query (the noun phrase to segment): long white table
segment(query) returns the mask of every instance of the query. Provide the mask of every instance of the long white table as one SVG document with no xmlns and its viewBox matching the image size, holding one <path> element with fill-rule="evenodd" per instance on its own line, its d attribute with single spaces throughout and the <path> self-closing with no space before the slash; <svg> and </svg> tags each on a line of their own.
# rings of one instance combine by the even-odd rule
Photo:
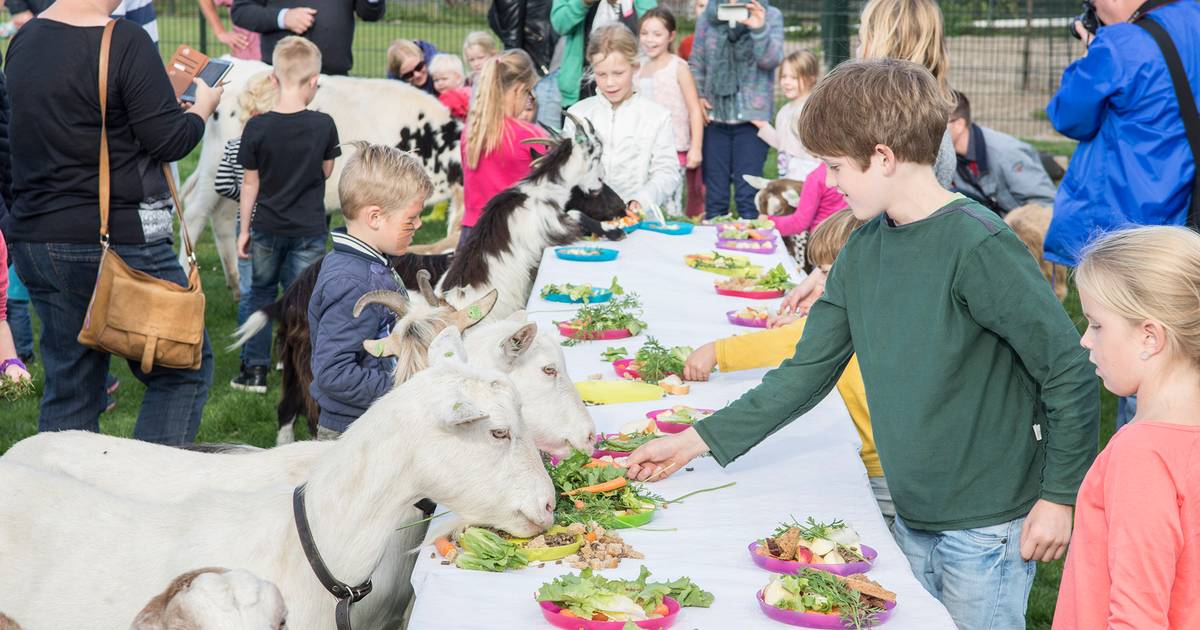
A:
<svg viewBox="0 0 1200 630">
<path fill-rule="evenodd" d="M 716 596 L 711 609 L 687 608 L 680 614 L 677 629 L 786 628 L 761 614 L 755 595 L 771 576 L 752 562 L 746 546 L 791 516 L 851 522 L 866 544 L 880 551 L 870 576 L 898 595 L 898 606 L 884 628 L 932 630 L 955 628 L 945 608 L 921 588 L 888 531 L 872 495 L 858 451 L 860 442 L 844 405 L 835 391 L 813 410 L 781 430 L 724 470 L 710 458 L 697 459 L 688 469 L 650 486 L 652 491 L 669 499 L 699 489 L 736 481 L 733 488 L 697 495 L 658 513 L 647 529 L 621 530 L 622 537 L 647 557 L 642 561 L 626 559 L 604 575 L 633 578 L 644 563 L 658 580 L 688 576 Z M 623 346 L 633 353 L 649 335 L 666 345 L 698 345 L 721 337 L 753 331 L 728 324 L 725 313 L 749 304 L 777 304 L 716 295 L 711 284 L 721 277 L 685 267 L 684 255 L 711 250 L 716 237 L 712 228 L 699 227 L 689 236 L 668 236 L 640 230 L 621 242 L 600 244 L 621 251 L 617 260 L 603 264 L 564 261 L 546 251 L 527 308 L 532 320 L 553 330 L 553 322 L 570 319 L 576 307 L 540 300 L 539 289 L 546 284 L 584 283 L 605 287 L 615 275 L 626 291 L 640 295 L 648 328 L 635 339 L 587 342 L 564 349 L 571 376 L 576 382 L 597 374 L 616 379 L 611 367 L 599 357 L 607 346 Z M 461 570 L 430 558 L 433 527 L 412 577 L 416 598 L 409 627 L 458 629 L 549 628 L 532 597 L 540 585 L 573 569 L 555 564 L 498 574 Z M 690 395 L 658 401 L 589 407 L 598 430 L 611 432 L 648 411 L 678 404 L 719 408 L 759 383 L 766 370 L 750 370 L 716 375 L 707 383 L 692 383 Z M 793 268 L 781 246 L 775 255 L 746 254 L 757 264 Z"/>
</svg>

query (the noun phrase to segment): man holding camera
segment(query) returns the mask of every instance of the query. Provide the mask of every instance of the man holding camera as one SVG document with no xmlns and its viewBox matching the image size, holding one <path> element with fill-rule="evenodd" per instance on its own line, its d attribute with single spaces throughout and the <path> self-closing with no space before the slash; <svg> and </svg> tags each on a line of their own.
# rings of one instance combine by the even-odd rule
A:
<svg viewBox="0 0 1200 630">
<path fill-rule="evenodd" d="M 1045 257 L 1053 262 L 1073 266 L 1082 247 L 1098 233 L 1127 224 L 1158 225 L 1187 225 L 1193 202 L 1196 163 L 1185 126 L 1195 114 L 1194 106 L 1181 109 L 1182 98 L 1194 103 L 1200 91 L 1200 3 L 1193 0 L 1096 0 L 1085 3 L 1085 13 L 1074 24 L 1075 33 L 1088 44 L 1087 53 L 1065 69 L 1061 86 L 1046 108 L 1050 120 L 1057 131 L 1080 142 L 1055 199 L 1054 217 L 1045 240 Z M 1163 31 L 1170 39 L 1183 69 L 1174 80 L 1161 44 Z"/>
</svg>

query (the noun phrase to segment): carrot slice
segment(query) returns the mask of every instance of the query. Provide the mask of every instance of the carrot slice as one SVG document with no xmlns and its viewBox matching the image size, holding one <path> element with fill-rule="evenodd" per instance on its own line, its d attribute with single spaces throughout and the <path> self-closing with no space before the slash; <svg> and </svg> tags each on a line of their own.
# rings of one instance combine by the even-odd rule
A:
<svg viewBox="0 0 1200 630">
<path fill-rule="evenodd" d="M 578 488 L 567 492 L 561 493 L 565 496 L 571 496 L 581 493 L 602 493 L 618 489 L 626 486 L 628 482 L 626 478 L 622 476 L 606 482 L 589 486 Z"/>
<path fill-rule="evenodd" d="M 664 617 L 668 615 L 670 611 L 665 602 L 661 603 L 652 610 L 652 614 L 657 615 Z"/>
</svg>

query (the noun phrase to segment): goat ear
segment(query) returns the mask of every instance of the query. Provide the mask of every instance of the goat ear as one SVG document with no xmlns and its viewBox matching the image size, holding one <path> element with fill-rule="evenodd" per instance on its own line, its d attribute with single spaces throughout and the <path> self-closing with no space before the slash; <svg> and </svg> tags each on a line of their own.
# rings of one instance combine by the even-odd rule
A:
<svg viewBox="0 0 1200 630">
<path fill-rule="evenodd" d="M 529 350 L 535 343 L 537 332 L 537 323 L 528 323 L 520 328 L 513 334 L 501 342 L 501 349 L 507 359 L 514 360 Z"/>
<path fill-rule="evenodd" d="M 447 326 L 434 339 L 430 344 L 427 351 L 430 364 L 434 365 L 444 363 L 466 364 L 468 358 L 462 339 L 460 331 L 454 326 Z"/>
<path fill-rule="evenodd" d="M 764 178 L 747 174 L 743 174 L 743 179 L 749 184 L 756 189 L 761 190 L 767 186 L 771 181 Z"/>
<path fill-rule="evenodd" d="M 204 573 L 225 573 L 227 569 L 212 567 L 207 567 L 183 573 L 178 576 L 160 593 L 150 600 L 134 619 L 130 630 L 157 630 L 168 627 L 167 620 L 167 613 L 170 602 L 178 595 L 190 588 L 191 584 L 195 578 Z"/>
<path fill-rule="evenodd" d="M 784 190 L 781 196 L 790 207 L 794 208 L 798 205 L 800 198 L 800 192 L 795 189 Z"/>
<path fill-rule="evenodd" d="M 366 352 L 372 356 L 379 358 L 397 356 L 398 354 L 390 335 L 381 339 L 369 339 L 362 342 L 363 347 Z"/>
<path fill-rule="evenodd" d="M 454 429 L 463 427 L 479 421 L 485 420 L 491 417 L 487 413 L 481 410 L 471 402 L 464 400 L 459 400 L 451 404 L 444 415 L 442 421 L 444 426 L 449 429 Z"/>
<path fill-rule="evenodd" d="M 481 321 L 489 315 L 495 305 L 498 298 L 497 290 L 493 289 L 478 300 L 452 314 L 451 321 L 460 331 L 465 331 Z"/>
</svg>

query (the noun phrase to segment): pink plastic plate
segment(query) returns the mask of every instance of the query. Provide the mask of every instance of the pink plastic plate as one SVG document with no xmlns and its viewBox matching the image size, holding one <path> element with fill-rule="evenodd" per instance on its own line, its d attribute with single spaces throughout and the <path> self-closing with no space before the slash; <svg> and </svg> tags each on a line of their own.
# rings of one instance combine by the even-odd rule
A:
<svg viewBox="0 0 1200 630">
<path fill-rule="evenodd" d="M 614 451 L 598 449 L 594 449 L 592 453 L 592 458 L 600 458 L 606 456 L 610 456 L 614 458 L 619 458 L 626 457 L 631 454 L 628 452 Z M 619 433 L 601 433 L 597 439 L 597 443 L 611 437 L 619 435 Z"/>
<path fill-rule="evenodd" d="M 783 290 L 765 291 L 743 291 L 724 289 L 719 287 L 715 287 L 716 293 L 720 295 L 753 299 L 771 299 L 781 297 L 785 294 Z"/>
<path fill-rule="evenodd" d="M 581 333 L 578 328 L 570 326 L 568 322 L 562 322 L 557 325 L 559 332 L 564 336 L 572 338 L 591 340 L 611 340 L 632 337 L 632 333 L 627 329 L 607 330 L 595 332 Z"/>
<path fill-rule="evenodd" d="M 672 409 L 660 409 L 646 413 L 646 417 L 654 421 L 658 429 L 666 433 L 678 433 L 684 431 L 693 426 L 692 424 L 658 421 L 658 416 L 665 413 L 669 413 Z M 709 414 L 716 413 L 715 409 L 701 409 L 697 408 L 696 411 Z"/>
<path fill-rule="evenodd" d="M 565 616 L 560 613 L 562 609 L 551 602 L 539 602 L 544 618 L 555 627 L 565 630 L 622 630 L 626 622 L 618 621 L 594 621 Z M 633 622 L 637 627 L 652 630 L 659 630 L 671 627 L 675 623 L 680 607 L 677 601 L 669 597 L 664 597 L 663 602 L 668 608 L 668 615 L 660 618 Z"/>
<path fill-rule="evenodd" d="M 615 371 L 618 377 L 626 379 L 639 380 L 641 375 L 636 370 L 628 368 L 635 360 L 631 358 L 615 360 L 612 364 Z"/>
<path fill-rule="evenodd" d="M 767 328 L 767 320 L 752 319 L 739 317 L 735 315 L 737 311 L 727 311 L 727 317 L 730 323 L 740 326 L 756 328 Z"/>
<path fill-rule="evenodd" d="M 794 574 L 802 568 L 812 568 L 843 576 L 859 573 L 865 573 L 870 570 L 878 554 L 876 550 L 866 545 L 861 546 L 866 562 L 857 562 L 842 564 L 808 564 L 796 561 L 786 561 L 757 553 L 759 541 L 753 541 L 748 548 L 752 559 L 760 568 L 777 573 Z"/>
<path fill-rule="evenodd" d="M 837 614 L 829 614 L 802 612 L 782 609 L 770 605 L 765 602 L 763 591 L 759 590 L 757 594 L 757 598 L 761 609 L 768 618 L 790 625 L 831 630 L 842 630 L 848 627 Z M 895 602 L 887 602 L 885 606 L 886 610 L 875 617 L 875 621 L 879 624 L 886 622 L 895 606 Z"/>
<path fill-rule="evenodd" d="M 722 239 L 718 239 L 715 246 L 720 249 L 736 251 L 740 253 L 763 254 L 770 254 L 776 252 L 776 246 L 774 242 L 768 241 L 742 240 Z M 759 246 L 750 248 L 738 247 L 737 245 L 743 243 L 759 243 Z"/>
</svg>

